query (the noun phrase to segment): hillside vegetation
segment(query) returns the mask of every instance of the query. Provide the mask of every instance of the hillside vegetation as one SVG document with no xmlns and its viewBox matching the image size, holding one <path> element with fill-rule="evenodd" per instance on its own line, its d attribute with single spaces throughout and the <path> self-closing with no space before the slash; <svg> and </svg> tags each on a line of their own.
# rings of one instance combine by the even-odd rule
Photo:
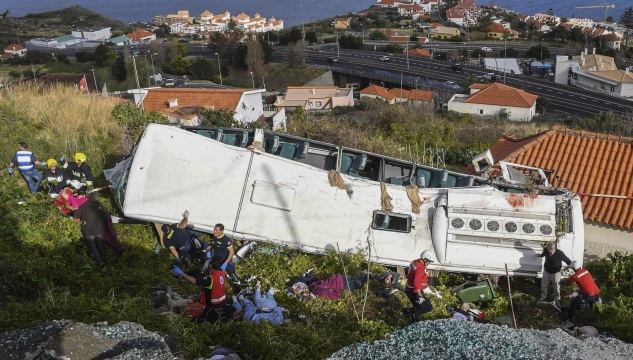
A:
<svg viewBox="0 0 633 360">
<path fill-rule="evenodd" d="M 152 305 L 153 292 L 170 287 L 180 295 L 195 295 L 199 290 L 169 274 L 170 256 L 164 251 L 152 257 L 157 238 L 151 228 L 143 225 L 116 225 L 125 253 L 119 257 L 108 251 L 106 268 L 98 269 L 85 253 L 85 247 L 79 238 L 78 223 L 44 201 L 44 193 L 31 195 L 18 173 L 10 175 L 3 171 L 0 175 L 0 301 L 3 315 L 0 319 L 0 332 L 29 326 L 52 319 L 71 319 L 87 323 L 106 321 L 112 324 L 124 320 L 140 323 L 147 329 L 176 337 L 179 350 L 189 358 L 205 354 L 209 346 L 220 344 L 234 348 L 243 359 L 324 359 L 337 350 L 354 342 L 382 339 L 385 334 L 408 325 L 400 310 L 409 304 L 403 292 L 387 300 L 374 295 L 379 284 L 370 281 L 369 288 L 347 293 L 337 302 L 325 300 L 301 303 L 281 293 L 277 296 L 280 305 L 289 309 L 291 323 L 278 326 L 263 323 L 256 325 L 238 322 L 212 325 L 192 323 L 186 316 L 156 314 Z M 111 166 L 129 151 L 132 142 L 148 122 L 164 122 L 163 118 L 104 98 L 86 96 L 67 88 L 40 89 L 18 87 L 0 93 L 0 151 L 7 164 L 19 141 L 27 141 L 39 159 L 68 157 L 78 151 L 84 152 L 98 177 L 97 186 L 105 183 L 101 170 Z M 500 128 L 513 126 L 502 122 L 493 130 L 472 119 L 440 119 L 431 114 L 415 114 L 402 110 L 374 107 L 370 123 L 357 120 L 352 113 L 333 118 L 316 119 L 300 112 L 290 126 L 292 133 L 353 145 L 402 157 L 420 157 L 425 148 L 462 148 L 460 142 L 476 138 L 467 133 L 495 134 L 477 138 L 479 148 L 487 147 Z M 313 267 L 320 278 L 338 272 L 359 276 L 364 268 L 378 274 L 386 269 L 374 264 L 368 265 L 362 254 L 339 254 L 332 252 L 323 256 L 312 256 L 281 248 L 259 245 L 261 249 L 237 264 L 237 271 L 244 278 L 254 274 L 266 285 L 284 289 L 285 281 Z M 594 312 L 582 312 L 577 315 L 579 324 L 591 324 L 629 342 L 633 341 L 631 306 L 633 302 L 633 257 L 615 254 L 611 258 L 588 264 L 603 292 L 605 303 Z M 539 290 L 533 279 L 513 278 L 511 282 L 519 327 L 548 328 L 560 321 L 553 310 L 534 306 Z M 447 318 L 446 306 L 459 304 L 448 288 L 467 280 L 467 275 L 441 274 L 438 287 L 444 299 L 431 298 L 435 309 L 426 319 Z M 490 319 L 509 314 L 506 282 L 503 278 L 497 291 L 499 297 L 483 307 Z M 116 212 L 113 200 L 108 192 L 100 192 L 99 200 Z M 538 130 L 527 124 L 526 134 Z"/>
<path fill-rule="evenodd" d="M 122 32 L 130 26 L 121 21 L 106 17 L 90 10 L 79 6 L 73 6 L 67 8 L 45 12 L 28 14 L 22 17 L 12 17 L 10 11 L 6 18 L 0 19 L 0 39 L 11 39 L 14 43 L 16 39 L 16 31 L 22 41 L 37 37 L 43 37 L 48 38 L 70 34 L 71 30 L 90 28 L 112 27 L 112 32 Z"/>
</svg>

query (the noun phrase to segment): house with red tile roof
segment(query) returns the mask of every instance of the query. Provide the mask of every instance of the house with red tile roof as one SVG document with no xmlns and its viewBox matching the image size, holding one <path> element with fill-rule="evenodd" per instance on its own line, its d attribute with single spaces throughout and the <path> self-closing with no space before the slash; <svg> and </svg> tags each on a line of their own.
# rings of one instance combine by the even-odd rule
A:
<svg viewBox="0 0 633 360">
<path fill-rule="evenodd" d="M 535 135 L 519 139 L 504 134 L 490 150 L 495 162 L 506 161 L 541 168 L 550 173 L 549 182 L 556 187 L 569 189 L 581 196 L 585 223 L 586 252 L 601 255 L 617 250 L 633 252 L 632 233 L 633 229 L 633 138 L 629 138 L 583 131 L 553 128 Z M 476 174 L 472 165 L 465 171 L 470 174 Z"/>
<path fill-rule="evenodd" d="M 335 86 L 296 86 L 298 87 L 289 86 L 285 94 L 277 96 L 274 106 L 280 110 L 283 108 L 291 111 L 300 107 L 306 110 L 323 111 L 330 111 L 337 106 L 354 106 L 353 93 L 353 89 L 349 88 L 339 88 Z"/>
<path fill-rule="evenodd" d="M 351 22 L 351 18 L 345 17 L 336 17 L 335 20 L 334 25 L 335 23 L 335 28 L 341 30 L 345 30 L 349 28 Z"/>
<path fill-rule="evenodd" d="M 448 102 L 448 110 L 465 113 L 483 116 L 495 116 L 504 110 L 507 115 L 509 120 L 520 121 L 530 121 L 536 113 L 536 101 L 538 96 L 528 93 L 522 90 L 499 83 L 494 83 L 485 87 L 481 86 L 483 84 L 474 84 L 477 86 L 471 86 L 471 95 L 455 94 Z"/>
<path fill-rule="evenodd" d="M 495 39 L 506 38 L 511 35 L 511 31 L 506 28 L 502 25 L 498 23 L 491 23 L 486 29 L 486 36 Z"/>
<path fill-rule="evenodd" d="M 412 57 L 431 58 L 431 54 L 430 50 L 426 49 L 418 48 L 412 48 L 407 51 L 410 57 Z M 426 40 L 423 42 L 427 43 L 429 39 L 425 38 L 422 38 Z M 421 38 L 418 38 L 418 42 Z"/>
<path fill-rule="evenodd" d="M 156 111 L 168 117 L 170 122 L 181 125 L 195 126 L 200 124 L 201 119 L 199 115 L 201 111 L 206 109 L 219 110 L 226 110 L 234 112 L 234 119 L 241 123 L 251 123 L 262 119 L 264 115 L 262 97 L 264 89 L 258 90 L 228 88 L 217 89 L 201 88 L 150 88 L 144 89 L 145 93 L 142 100 L 142 105 L 147 112 Z"/>
<path fill-rule="evenodd" d="M 435 92 L 431 91 L 413 89 L 411 90 L 396 88 L 389 89 L 378 85 L 370 85 L 359 92 L 360 98 L 379 99 L 383 100 L 390 104 L 401 103 L 405 102 L 414 105 L 433 106 L 433 102 L 435 97 Z"/>
<path fill-rule="evenodd" d="M 156 34 L 151 32 L 146 31 L 142 29 L 140 29 L 125 35 L 128 38 L 134 43 L 149 43 L 156 40 Z"/>
<path fill-rule="evenodd" d="M 19 57 L 22 57 L 26 55 L 27 51 L 27 49 L 23 46 L 19 44 L 9 44 L 4 50 L 4 54 L 7 54 L 6 58 L 15 56 Z"/>
</svg>

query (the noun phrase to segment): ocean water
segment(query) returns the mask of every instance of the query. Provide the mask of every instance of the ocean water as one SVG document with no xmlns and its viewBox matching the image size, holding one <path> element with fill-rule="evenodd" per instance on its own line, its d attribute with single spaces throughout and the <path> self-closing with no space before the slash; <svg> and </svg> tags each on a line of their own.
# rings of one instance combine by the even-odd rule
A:
<svg viewBox="0 0 633 360">
<path fill-rule="evenodd" d="M 587 18 L 597 20 L 604 20 L 604 8 L 582 9 L 576 9 L 575 6 L 587 6 L 607 4 L 612 4 L 616 7 L 608 9 L 607 15 L 613 17 L 614 21 L 619 21 L 624 9 L 628 7 L 633 7 L 633 1 L 629 0 L 562 0 L 558 1 L 546 0 L 486 0 L 482 1 L 476 1 L 477 5 L 495 4 L 502 8 L 514 10 L 521 14 L 530 15 L 537 13 L 546 13 L 551 6 L 556 16 L 565 17 Z"/>
<path fill-rule="evenodd" d="M 44 1 L 40 0 L 0 0 L 0 13 L 6 9 L 10 11 L 9 16 L 23 16 L 29 13 L 35 13 L 60 9 L 76 5 L 84 7 L 106 16 L 126 22 L 145 21 L 150 23 L 155 15 L 175 14 L 179 10 L 189 10 L 191 16 L 198 16 L 206 10 L 216 14 L 228 11 L 234 16 L 242 12 L 252 17 L 257 13 L 266 18 L 273 17 L 284 20 L 284 27 L 288 28 L 297 25 L 366 9 L 377 2 L 374 0 L 321 0 L 315 1 L 289 0 L 195 0 L 62 0 Z"/>
<path fill-rule="evenodd" d="M 27 14 L 60 9 L 75 5 L 79 5 L 109 17 L 126 22 L 144 21 L 151 22 L 154 15 L 175 13 L 179 10 L 189 10 L 192 16 L 199 16 L 205 9 L 215 14 L 227 11 L 234 15 L 244 12 L 252 17 L 257 13 L 267 18 L 274 17 L 283 20 L 286 28 L 301 24 L 365 9 L 376 3 L 376 0 L 320 0 L 316 1 L 298 0 L 169 0 L 54 0 L 50 1 L 36 0 L 1 0 L 0 11 L 9 10 L 11 16 L 22 16 Z M 551 6 L 557 16 L 588 18 L 600 20 L 604 19 L 604 9 L 575 9 L 574 7 L 607 3 L 616 5 L 614 9 L 609 9 L 608 14 L 618 21 L 625 8 L 633 5 L 632 0 L 563 0 L 555 2 L 551 0 L 479 0 L 476 5 L 496 4 L 500 7 L 517 11 L 518 13 L 531 15 L 539 12 L 546 13 Z"/>
</svg>

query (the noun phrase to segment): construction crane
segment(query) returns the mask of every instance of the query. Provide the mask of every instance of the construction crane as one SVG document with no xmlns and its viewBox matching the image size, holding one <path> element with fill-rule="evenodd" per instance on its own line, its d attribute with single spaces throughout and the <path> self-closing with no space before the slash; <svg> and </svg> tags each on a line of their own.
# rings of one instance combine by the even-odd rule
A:
<svg viewBox="0 0 633 360">
<path fill-rule="evenodd" d="M 608 10 L 608 9 L 612 8 L 611 9 L 615 8 L 615 5 L 613 4 L 600 4 L 602 5 L 584 6 L 577 6 L 574 8 L 579 9 L 585 9 L 600 8 L 604 8 L 605 13 L 604 17 L 604 21 L 606 22 Z"/>
</svg>

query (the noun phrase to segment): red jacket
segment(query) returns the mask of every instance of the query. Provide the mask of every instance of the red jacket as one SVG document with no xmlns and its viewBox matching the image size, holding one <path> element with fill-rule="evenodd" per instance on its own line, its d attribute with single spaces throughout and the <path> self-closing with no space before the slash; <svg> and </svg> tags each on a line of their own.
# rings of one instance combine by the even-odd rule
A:
<svg viewBox="0 0 633 360">
<path fill-rule="evenodd" d="M 426 267 L 421 259 L 417 259 L 410 264 L 409 272 L 407 278 L 406 291 L 412 292 L 416 292 L 418 290 L 422 291 L 428 287 L 428 278 L 427 271 Z"/>
<path fill-rule="evenodd" d="M 211 303 L 214 305 L 223 304 L 226 298 L 225 279 L 226 275 L 225 271 L 219 270 L 212 270 L 210 274 L 213 280 L 211 291 Z"/>
<path fill-rule="evenodd" d="M 595 282 L 591 274 L 585 269 L 580 269 L 576 270 L 575 274 L 570 277 L 568 281 L 577 283 L 580 292 L 589 296 L 599 295 L 600 291 Z"/>
</svg>

